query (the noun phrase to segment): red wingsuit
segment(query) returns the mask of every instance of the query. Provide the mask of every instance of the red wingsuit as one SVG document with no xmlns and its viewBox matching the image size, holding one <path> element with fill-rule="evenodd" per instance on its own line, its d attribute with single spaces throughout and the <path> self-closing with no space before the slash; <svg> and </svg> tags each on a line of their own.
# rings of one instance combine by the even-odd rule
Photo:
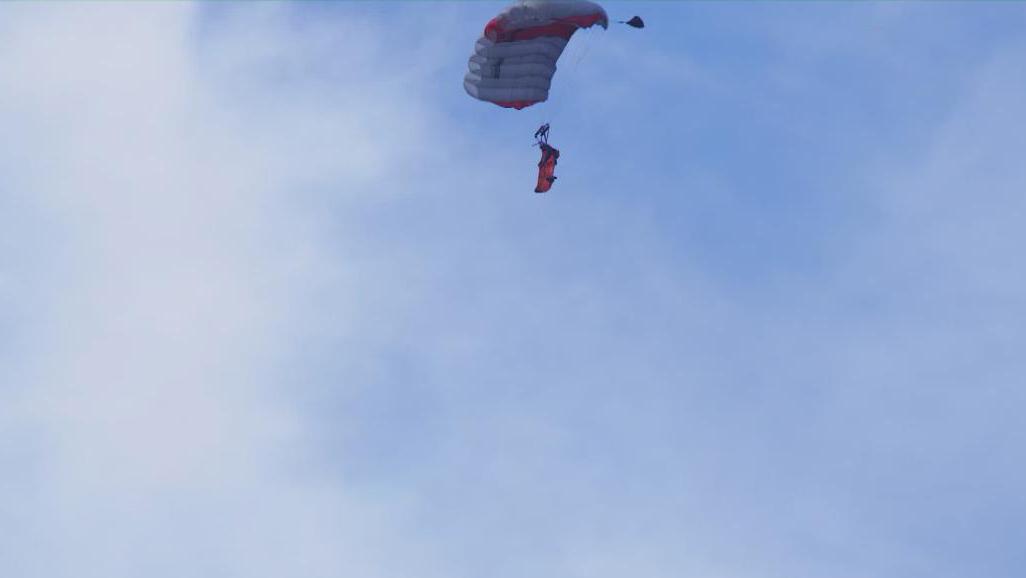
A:
<svg viewBox="0 0 1026 578">
<path fill-rule="evenodd" d="M 537 184 L 535 191 L 537 193 L 543 193 L 548 191 L 555 180 L 554 171 L 559 155 L 559 150 L 545 143 L 538 143 L 542 151 L 542 158 L 538 165 L 539 169 Z"/>
</svg>

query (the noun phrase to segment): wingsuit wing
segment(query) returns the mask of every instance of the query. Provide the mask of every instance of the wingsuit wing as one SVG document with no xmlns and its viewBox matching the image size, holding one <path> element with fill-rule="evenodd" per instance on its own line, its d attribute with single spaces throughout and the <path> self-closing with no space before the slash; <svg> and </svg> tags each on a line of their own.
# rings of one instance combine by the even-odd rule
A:
<svg viewBox="0 0 1026 578">
<path fill-rule="evenodd" d="M 539 163 L 539 169 L 536 189 L 535 193 L 543 193 L 549 191 L 553 182 L 557 179 L 554 175 L 554 171 L 559 155 L 558 149 L 542 143 L 542 157 Z"/>
</svg>

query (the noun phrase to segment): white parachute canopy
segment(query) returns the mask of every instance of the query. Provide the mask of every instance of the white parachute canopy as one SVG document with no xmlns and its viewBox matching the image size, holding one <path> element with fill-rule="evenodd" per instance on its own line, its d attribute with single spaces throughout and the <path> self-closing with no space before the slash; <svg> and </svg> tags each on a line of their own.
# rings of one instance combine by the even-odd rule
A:
<svg viewBox="0 0 1026 578">
<path fill-rule="evenodd" d="M 608 28 L 608 18 L 602 6 L 587 0 L 521 0 L 508 7 L 486 24 L 482 37 L 476 43 L 474 55 L 469 59 L 469 70 L 464 79 L 465 91 L 475 98 L 509 108 L 521 109 L 547 100 L 552 78 L 556 70 L 556 62 L 576 30 L 597 25 Z"/>
</svg>

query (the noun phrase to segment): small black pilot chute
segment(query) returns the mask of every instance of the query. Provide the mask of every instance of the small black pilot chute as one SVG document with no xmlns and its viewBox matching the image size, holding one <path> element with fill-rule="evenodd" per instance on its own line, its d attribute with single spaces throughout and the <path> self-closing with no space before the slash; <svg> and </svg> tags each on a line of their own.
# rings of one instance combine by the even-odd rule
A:
<svg viewBox="0 0 1026 578">
<path fill-rule="evenodd" d="M 638 16 L 633 16 L 630 20 L 626 21 L 619 21 L 619 23 L 623 23 L 635 28 L 644 28 L 645 24 L 643 20 Z"/>
</svg>

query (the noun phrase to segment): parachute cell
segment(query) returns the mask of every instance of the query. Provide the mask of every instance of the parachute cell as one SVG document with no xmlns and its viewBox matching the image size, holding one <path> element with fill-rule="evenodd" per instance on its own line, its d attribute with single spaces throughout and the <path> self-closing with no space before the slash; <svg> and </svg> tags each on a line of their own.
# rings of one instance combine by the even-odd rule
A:
<svg viewBox="0 0 1026 578">
<path fill-rule="evenodd" d="M 465 91 L 475 98 L 493 103 L 503 107 L 520 109 L 547 100 L 552 78 L 556 70 L 556 63 L 574 32 L 598 24 L 604 28 L 608 28 L 608 17 L 599 4 L 585 0 L 522 0 L 505 9 L 485 26 L 483 35 L 477 42 L 474 55 L 469 59 L 469 70 L 464 79 Z"/>
</svg>

